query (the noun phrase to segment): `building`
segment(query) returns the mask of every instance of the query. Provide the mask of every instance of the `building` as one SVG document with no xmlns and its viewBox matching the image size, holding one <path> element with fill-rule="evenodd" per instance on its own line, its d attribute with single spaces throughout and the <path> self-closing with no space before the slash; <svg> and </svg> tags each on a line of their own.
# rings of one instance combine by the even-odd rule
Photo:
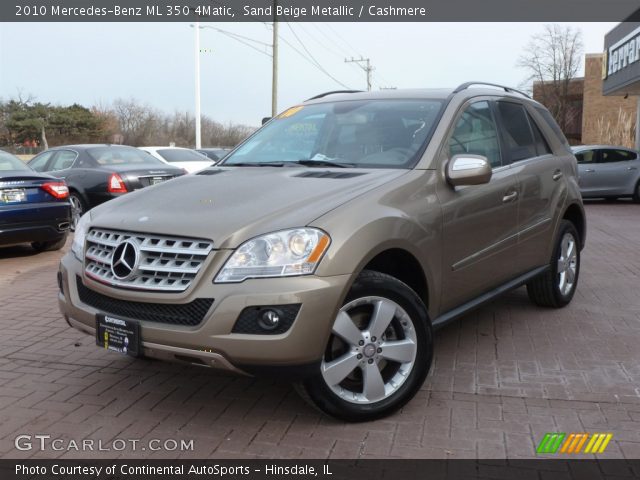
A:
<svg viewBox="0 0 640 480">
<path fill-rule="evenodd" d="M 619 95 L 609 95 L 604 93 L 603 68 L 606 54 L 587 54 L 585 58 L 585 77 L 570 80 L 568 91 L 570 106 L 567 122 L 563 129 L 566 136 L 571 144 L 600 144 L 621 145 L 634 148 L 636 140 L 636 121 L 638 110 L 638 97 L 632 93 Z M 546 105 L 553 113 L 554 109 L 553 100 L 547 99 L 543 93 L 544 86 L 535 81 L 533 88 L 533 98 Z"/>
</svg>

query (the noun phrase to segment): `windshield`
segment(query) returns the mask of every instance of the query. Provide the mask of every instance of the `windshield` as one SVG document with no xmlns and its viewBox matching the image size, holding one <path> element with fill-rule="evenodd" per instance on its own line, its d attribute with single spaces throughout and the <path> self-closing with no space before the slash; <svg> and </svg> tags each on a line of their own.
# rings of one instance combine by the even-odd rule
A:
<svg viewBox="0 0 640 480">
<path fill-rule="evenodd" d="M 410 168 L 416 163 L 418 154 L 430 135 L 443 104 L 441 100 L 422 99 L 418 100 L 358 100 L 293 107 L 276 117 L 238 148 L 223 161 L 224 165 L 282 164 L 300 162 L 308 165 L 314 164 L 374 168 Z"/>
<path fill-rule="evenodd" d="M 163 157 L 167 161 L 171 163 L 178 162 L 206 162 L 211 163 L 208 158 L 192 150 L 186 149 L 171 148 L 167 149 L 157 150 L 157 153 Z"/>
<path fill-rule="evenodd" d="M 87 150 L 87 152 L 98 164 L 103 165 L 141 164 L 158 166 L 163 163 L 147 153 L 132 147 L 95 147 Z"/>
<path fill-rule="evenodd" d="M 32 169 L 19 159 L 12 155 L 3 151 L 0 151 L 0 171 L 23 171 L 32 172 Z"/>
</svg>

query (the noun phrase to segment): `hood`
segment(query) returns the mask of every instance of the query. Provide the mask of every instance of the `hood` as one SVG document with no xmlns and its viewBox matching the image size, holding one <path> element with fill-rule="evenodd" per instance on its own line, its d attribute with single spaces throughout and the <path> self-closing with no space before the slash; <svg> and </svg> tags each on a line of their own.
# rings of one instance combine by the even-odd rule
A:
<svg viewBox="0 0 640 480">
<path fill-rule="evenodd" d="M 199 174 L 183 176 L 158 185 L 127 194 L 99 206 L 91 211 L 91 225 L 105 228 L 209 239 L 213 241 L 215 249 L 234 248 L 251 237 L 279 230 L 305 226 L 323 214 L 366 192 L 405 174 L 408 170 L 394 169 L 313 169 L 288 167 L 228 167 L 207 169 Z"/>
</svg>

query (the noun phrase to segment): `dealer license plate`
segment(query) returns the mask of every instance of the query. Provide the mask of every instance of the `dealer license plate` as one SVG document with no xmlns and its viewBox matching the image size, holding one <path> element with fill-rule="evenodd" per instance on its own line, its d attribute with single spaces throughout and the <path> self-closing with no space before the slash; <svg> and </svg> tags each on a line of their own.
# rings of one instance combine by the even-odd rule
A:
<svg viewBox="0 0 640 480">
<path fill-rule="evenodd" d="M 13 203 L 22 202 L 26 200 L 26 189 L 2 189 L 0 192 L 0 203 Z"/>
<path fill-rule="evenodd" d="M 105 349 L 132 356 L 140 356 L 141 352 L 140 330 L 140 326 L 138 322 L 116 318 L 110 315 L 98 314 L 96 317 L 96 344 Z"/>
</svg>

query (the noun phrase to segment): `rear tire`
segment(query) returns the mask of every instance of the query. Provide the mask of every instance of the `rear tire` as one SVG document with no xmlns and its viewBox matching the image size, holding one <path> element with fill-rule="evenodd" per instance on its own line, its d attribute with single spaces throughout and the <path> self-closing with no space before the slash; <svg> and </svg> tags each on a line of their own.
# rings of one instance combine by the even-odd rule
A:
<svg viewBox="0 0 640 480">
<path fill-rule="evenodd" d="M 53 251 L 59 250 L 64 246 L 66 242 L 68 237 L 68 233 L 65 233 L 63 237 L 58 240 L 53 241 L 35 242 L 31 243 L 32 248 L 38 252 Z"/>
<path fill-rule="evenodd" d="M 530 281 L 527 285 L 528 296 L 532 302 L 540 306 L 556 308 L 564 307 L 572 300 L 577 286 L 580 269 L 580 237 L 574 225 L 570 221 L 562 220 L 560 224 L 549 268 L 545 273 Z"/>
<path fill-rule="evenodd" d="M 70 230 L 75 231 L 76 226 L 82 215 L 86 212 L 87 208 L 85 203 L 79 193 L 72 191 L 69 195 L 69 201 L 71 205 L 71 221 Z"/>
<path fill-rule="evenodd" d="M 419 297 L 410 287 L 393 277 L 382 273 L 364 270 L 357 278 L 336 318 L 318 374 L 298 385 L 297 389 L 303 398 L 324 413 L 345 421 L 354 422 L 373 420 L 387 415 L 399 409 L 409 401 L 421 387 L 429 371 L 433 355 L 433 340 L 432 329 L 425 305 Z"/>
</svg>

